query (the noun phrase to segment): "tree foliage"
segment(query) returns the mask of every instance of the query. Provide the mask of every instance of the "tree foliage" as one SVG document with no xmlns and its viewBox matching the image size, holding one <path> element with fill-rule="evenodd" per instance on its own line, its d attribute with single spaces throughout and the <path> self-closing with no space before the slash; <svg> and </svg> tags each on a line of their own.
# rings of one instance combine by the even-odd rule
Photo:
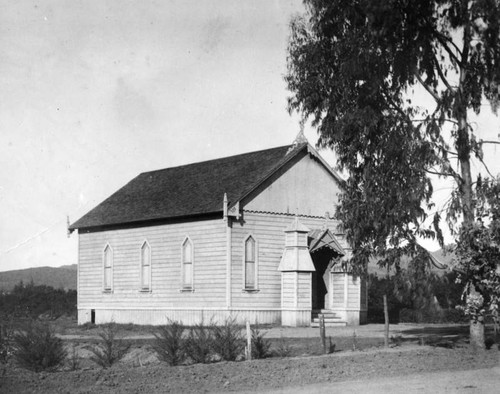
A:
<svg viewBox="0 0 500 394">
<path fill-rule="evenodd" d="M 490 314 L 498 321 L 499 315 L 500 293 L 500 186 L 499 182 L 483 181 L 479 178 L 476 189 L 476 216 L 478 220 L 471 224 L 462 226 L 459 236 L 456 252 L 460 259 L 460 279 L 468 286 L 474 286 L 478 293 L 473 296 L 465 306 L 465 312 L 475 320 L 483 321 L 486 313 Z"/>
<path fill-rule="evenodd" d="M 49 286 L 43 285 L 36 285 L 32 282 L 25 284 L 21 280 L 13 289 L 10 293 L 6 293 L 0 294 L 0 315 L 13 315 L 23 317 L 37 318 L 41 315 L 47 315 L 50 319 L 55 319 L 63 315 L 76 315 L 77 291 L 73 290 L 55 289 Z"/>
<path fill-rule="evenodd" d="M 445 219 L 456 234 L 462 223 L 465 229 L 475 225 L 475 200 L 471 167 L 471 160 L 483 161 L 482 141 L 478 139 L 469 121 L 470 112 L 480 113 L 484 101 L 496 112 L 499 101 L 500 71 L 500 2 L 496 0 L 424 0 L 416 2 L 407 0 L 305 0 L 306 14 L 292 19 L 288 52 L 288 71 L 285 78 L 292 95 L 289 99 L 289 110 L 299 112 L 304 120 L 311 119 L 319 134 L 318 146 L 333 148 L 340 168 L 348 174 L 338 214 L 343 223 L 347 238 L 353 247 L 353 264 L 358 267 L 364 267 L 372 254 L 383 256 L 382 264 L 397 265 L 404 254 L 416 255 L 420 252 L 415 240 L 419 237 L 435 237 L 443 244 L 441 222 Z M 455 186 L 446 207 L 437 211 L 432 199 L 434 176 L 450 178 Z M 410 99 L 416 88 L 426 92 L 433 105 L 418 106 Z M 475 289 L 483 278 L 472 275 L 463 278 Z M 464 269 L 465 276 L 475 270 Z"/>
</svg>

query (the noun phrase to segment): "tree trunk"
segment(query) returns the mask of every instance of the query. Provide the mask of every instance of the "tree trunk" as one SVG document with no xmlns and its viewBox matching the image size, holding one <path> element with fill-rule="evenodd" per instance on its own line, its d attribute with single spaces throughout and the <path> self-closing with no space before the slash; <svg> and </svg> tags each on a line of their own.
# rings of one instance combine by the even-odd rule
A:
<svg viewBox="0 0 500 394">
<path fill-rule="evenodd" d="M 484 324 L 484 323 L 477 321 L 470 320 L 470 345 L 474 348 L 478 350 L 485 350 Z"/>
<path fill-rule="evenodd" d="M 384 334 L 384 346 L 387 347 L 389 346 L 389 316 L 387 302 L 387 296 L 385 293 L 383 296 L 384 316 L 385 327 Z"/>
<path fill-rule="evenodd" d="M 465 85 L 467 77 L 467 66 L 469 62 L 469 52 L 471 37 L 471 28 L 469 23 L 466 23 L 463 35 L 462 65 L 460 68 L 460 73 L 456 111 L 458 126 L 456 144 L 457 153 L 460 166 L 460 178 L 458 181 L 462 208 L 463 220 L 463 226 L 471 226 L 474 222 L 474 204 L 473 185 L 471 172 L 470 157 L 472 149 L 471 142 L 469 135 L 469 130 L 467 110 L 468 106 L 468 96 L 465 89 Z M 470 326 L 470 344 L 475 348 L 480 349 L 484 349 L 484 322 L 479 322 L 475 323 L 471 319 Z M 469 296 L 476 293 L 474 280 L 469 279 Z"/>
</svg>

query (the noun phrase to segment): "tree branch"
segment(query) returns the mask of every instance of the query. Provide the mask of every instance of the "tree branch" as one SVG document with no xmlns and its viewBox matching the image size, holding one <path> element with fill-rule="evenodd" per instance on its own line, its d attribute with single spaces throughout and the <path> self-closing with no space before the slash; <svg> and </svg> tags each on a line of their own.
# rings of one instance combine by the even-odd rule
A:
<svg viewBox="0 0 500 394">
<path fill-rule="evenodd" d="M 437 59 L 435 54 L 432 55 L 434 55 L 433 58 L 435 65 L 437 71 L 440 78 L 443 82 L 447 88 L 448 90 L 452 91 L 453 89 L 444 75 L 439 64 L 438 59 Z"/>
<path fill-rule="evenodd" d="M 437 39 L 448 54 L 459 66 L 461 66 L 461 62 L 458 56 L 459 56 L 463 55 L 462 54 L 462 51 L 458 47 L 453 41 L 453 40 L 440 32 L 436 30 L 435 31 L 436 37 Z M 454 48 L 457 51 L 458 55 L 455 55 L 448 45 L 446 43 L 450 43 Z"/>
<path fill-rule="evenodd" d="M 382 92 L 382 93 L 385 97 L 387 101 L 394 110 L 395 110 L 411 125 L 413 121 L 394 101 L 386 92 Z"/>
<path fill-rule="evenodd" d="M 440 103 L 440 99 L 438 95 L 424 82 L 416 70 L 414 73 L 414 74 L 417 79 L 420 83 L 435 100 L 438 104 Z"/>
<path fill-rule="evenodd" d="M 449 177 L 450 176 L 455 178 L 455 174 L 451 173 L 447 173 L 443 172 L 434 171 L 426 169 L 424 171 L 430 174 L 441 176 Z"/>
<path fill-rule="evenodd" d="M 499 144 L 500 146 L 500 141 L 488 141 L 480 140 L 480 144 Z"/>
<path fill-rule="evenodd" d="M 495 178 L 484 161 L 479 155 L 478 157 L 479 159 L 490 176 L 491 178 Z"/>
<path fill-rule="evenodd" d="M 461 180 L 461 176 L 450 167 L 448 167 L 447 171 L 444 172 L 435 170 L 427 169 L 425 169 L 426 172 L 432 174 L 440 176 L 451 177 L 452 177 L 458 182 L 462 181 Z"/>
</svg>

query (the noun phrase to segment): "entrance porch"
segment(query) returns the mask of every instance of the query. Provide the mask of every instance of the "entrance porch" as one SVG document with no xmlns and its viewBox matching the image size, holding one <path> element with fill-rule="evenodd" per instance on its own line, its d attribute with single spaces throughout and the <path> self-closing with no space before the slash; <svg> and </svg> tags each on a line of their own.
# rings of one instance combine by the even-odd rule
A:
<svg viewBox="0 0 500 394">
<path fill-rule="evenodd" d="M 297 217 L 290 227 L 285 230 L 286 236 L 285 248 L 279 268 L 282 273 L 282 325 L 293 326 L 318 326 L 320 314 L 325 320 L 325 326 L 331 326 L 359 325 L 366 322 L 366 309 L 367 303 L 366 285 L 365 281 L 353 276 L 348 270 L 345 260 L 347 254 L 330 230 L 326 229 L 311 231 L 300 223 Z"/>
</svg>

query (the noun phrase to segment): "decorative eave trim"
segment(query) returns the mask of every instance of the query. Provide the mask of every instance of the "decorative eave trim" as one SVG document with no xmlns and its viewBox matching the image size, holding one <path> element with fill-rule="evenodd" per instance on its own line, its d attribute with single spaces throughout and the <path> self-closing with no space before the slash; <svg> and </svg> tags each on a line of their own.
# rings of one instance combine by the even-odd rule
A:
<svg viewBox="0 0 500 394">
<path fill-rule="evenodd" d="M 287 212 L 282 212 L 264 211 L 252 210 L 242 209 L 242 212 L 245 213 L 263 214 L 272 215 L 276 215 L 294 217 L 296 216 L 300 218 L 301 217 L 307 218 L 324 219 L 324 216 L 312 215 L 291 213 Z"/>
</svg>

